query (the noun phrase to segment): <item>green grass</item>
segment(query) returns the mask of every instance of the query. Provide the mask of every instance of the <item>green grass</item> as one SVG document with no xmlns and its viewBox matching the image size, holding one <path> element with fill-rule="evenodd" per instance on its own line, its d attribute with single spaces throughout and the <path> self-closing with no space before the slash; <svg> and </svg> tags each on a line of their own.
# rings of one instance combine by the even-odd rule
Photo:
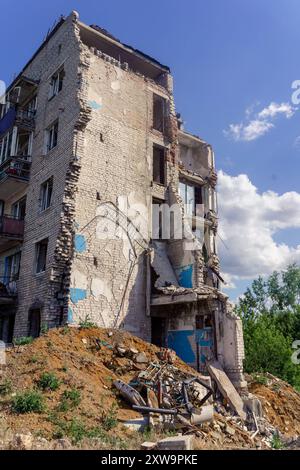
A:
<svg viewBox="0 0 300 470">
<path fill-rule="evenodd" d="M 17 414 L 22 414 L 35 412 L 36 413 L 42 413 L 45 408 L 43 397 L 40 393 L 34 390 L 26 390 L 26 391 L 19 393 L 13 398 L 12 403 L 12 411 Z"/>
<path fill-rule="evenodd" d="M 280 438 L 277 434 L 274 434 L 272 438 L 271 443 L 272 449 L 279 450 L 284 448 L 284 445 Z"/>
<path fill-rule="evenodd" d="M 44 372 L 40 377 L 40 378 L 37 382 L 38 387 L 43 390 L 48 390 L 53 391 L 58 389 L 60 385 L 60 381 L 59 380 L 54 373 L 46 372 Z"/>
</svg>

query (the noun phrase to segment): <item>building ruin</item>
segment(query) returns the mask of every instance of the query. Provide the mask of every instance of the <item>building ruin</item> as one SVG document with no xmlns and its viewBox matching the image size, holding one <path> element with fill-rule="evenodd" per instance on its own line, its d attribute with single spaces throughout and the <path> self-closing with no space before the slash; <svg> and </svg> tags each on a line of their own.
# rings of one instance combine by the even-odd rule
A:
<svg viewBox="0 0 300 470">
<path fill-rule="evenodd" d="M 201 372 L 205 372 L 206 362 L 217 358 L 235 385 L 243 386 L 243 340 L 241 322 L 234 314 L 226 296 L 220 290 L 221 277 L 216 245 L 217 227 L 216 175 L 213 149 L 205 141 L 185 131 L 174 104 L 172 76 L 168 67 L 143 53 L 123 43 L 98 26 L 82 24 L 76 11 L 60 20 L 6 92 L 6 102 L 1 106 L 0 138 L 0 339 L 10 343 L 14 337 L 39 335 L 42 329 L 66 324 L 77 325 L 86 318 L 102 327 L 123 328 L 157 345 L 172 347 L 181 358 Z M 172 226 L 167 237 L 163 234 L 169 206 L 176 206 L 184 236 L 177 237 Z"/>
</svg>

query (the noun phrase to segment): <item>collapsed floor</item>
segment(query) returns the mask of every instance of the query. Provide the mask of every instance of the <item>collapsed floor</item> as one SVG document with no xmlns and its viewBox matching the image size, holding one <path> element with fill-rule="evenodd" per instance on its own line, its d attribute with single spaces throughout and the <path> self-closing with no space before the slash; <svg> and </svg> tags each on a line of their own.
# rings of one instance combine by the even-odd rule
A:
<svg viewBox="0 0 300 470">
<path fill-rule="evenodd" d="M 215 381 L 198 374 L 172 353 L 164 351 L 125 332 L 94 328 L 65 328 L 50 330 L 31 344 L 14 347 L 7 351 L 7 365 L 2 367 L 0 378 L 0 448 L 21 448 L 20 434 L 30 436 L 30 448 L 62 448 L 70 446 L 89 448 L 118 448 L 139 449 L 144 441 L 157 441 L 167 436 L 179 434 L 194 436 L 194 449 L 245 448 L 298 447 L 300 431 L 300 395 L 289 385 L 270 375 L 262 380 L 248 377 L 250 394 L 242 398 L 256 404 L 256 411 L 238 415 L 232 407 L 230 396 L 225 399 L 225 394 L 221 393 Z M 23 391 L 36 389 L 42 396 L 44 407 L 40 413 L 33 412 L 22 414 L 13 411 L 12 403 Z M 58 379 L 59 385 L 56 390 L 38 390 L 38 384 L 43 373 L 52 373 Z M 71 396 L 75 389 L 78 402 L 66 404 L 66 397 Z M 255 396 L 260 399 L 263 411 L 259 410 Z M 132 408 L 133 402 L 138 410 L 144 406 L 143 414 Z M 160 397 L 155 387 L 160 382 Z M 206 387 L 192 379 L 198 378 Z M 186 396 L 183 386 L 186 381 Z M 210 396 L 210 382 L 213 392 Z M 165 410 L 160 413 L 156 408 Z M 166 408 L 175 412 L 166 412 Z M 126 384 L 133 387 L 126 389 Z"/>
</svg>

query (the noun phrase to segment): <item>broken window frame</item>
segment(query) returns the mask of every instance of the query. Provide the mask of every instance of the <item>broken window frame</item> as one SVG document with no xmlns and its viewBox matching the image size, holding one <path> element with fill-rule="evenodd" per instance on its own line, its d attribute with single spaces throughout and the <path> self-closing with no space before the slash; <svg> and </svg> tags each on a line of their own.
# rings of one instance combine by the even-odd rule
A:
<svg viewBox="0 0 300 470">
<path fill-rule="evenodd" d="M 0 140 L 0 165 L 10 158 L 12 156 L 13 150 L 13 129 L 10 129 Z"/>
<path fill-rule="evenodd" d="M 202 186 L 193 183 L 188 181 L 189 180 L 180 179 L 179 184 L 179 193 L 185 207 L 185 215 L 192 217 L 202 216 L 197 212 L 197 206 L 203 204 L 203 199 Z"/>
<path fill-rule="evenodd" d="M 41 184 L 40 191 L 40 212 L 42 212 L 49 208 L 51 205 L 53 190 L 53 176 L 49 178 L 45 181 L 45 182 Z"/>
<path fill-rule="evenodd" d="M 7 282 L 17 281 L 19 278 L 20 265 L 21 257 L 21 251 L 18 251 L 13 254 L 6 257 L 5 260 L 6 270 L 5 277 L 7 280 Z"/>
<path fill-rule="evenodd" d="M 50 83 L 49 93 L 48 100 L 50 100 L 54 97 L 57 96 L 62 89 L 63 87 L 63 82 L 65 74 L 64 69 L 63 67 L 59 67 L 61 68 L 53 74 L 51 78 Z"/>
<path fill-rule="evenodd" d="M 46 270 L 47 260 L 48 242 L 48 238 L 45 238 L 36 243 L 35 250 L 35 274 L 40 274 L 45 272 Z"/>
<path fill-rule="evenodd" d="M 153 177 L 153 182 L 160 185 L 165 186 L 166 176 L 166 170 L 165 159 L 166 149 L 163 147 L 156 144 L 153 144 L 153 154 L 152 158 L 153 168 L 153 172 L 152 179 Z M 159 155 L 158 157 L 158 153 L 159 151 Z"/>
<path fill-rule="evenodd" d="M 11 215 L 15 218 L 19 220 L 24 220 L 25 216 L 26 204 L 26 196 L 24 196 L 11 205 Z"/>
<path fill-rule="evenodd" d="M 157 131 L 164 133 L 165 129 L 165 121 L 166 103 L 166 99 L 162 97 L 162 96 L 155 93 L 153 93 L 152 122 L 152 128 Z M 158 103 L 160 105 L 157 107 Z"/>
<path fill-rule="evenodd" d="M 57 146 L 58 140 L 58 120 L 57 120 L 51 124 L 46 131 L 46 150 L 47 154 L 49 152 Z"/>
</svg>

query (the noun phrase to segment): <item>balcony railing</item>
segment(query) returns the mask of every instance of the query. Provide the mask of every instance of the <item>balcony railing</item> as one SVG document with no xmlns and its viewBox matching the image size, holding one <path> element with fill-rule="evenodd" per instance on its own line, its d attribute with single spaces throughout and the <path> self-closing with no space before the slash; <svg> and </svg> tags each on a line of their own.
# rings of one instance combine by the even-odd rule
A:
<svg viewBox="0 0 300 470">
<path fill-rule="evenodd" d="M 12 216 L 6 215 L 2 215 L 4 216 L 0 216 L 0 237 L 5 237 L 19 239 L 23 239 L 24 229 L 24 220 L 19 219 Z"/>
<path fill-rule="evenodd" d="M 4 161 L 0 166 L 0 183 L 3 178 L 9 177 L 18 178 L 27 181 L 29 180 L 30 173 L 31 157 L 26 156 L 18 157 L 11 157 Z"/>
<path fill-rule="evenodd" d="M 17 293 L 17 276 L 0 276 L 0 298 L 7 297 L 16 297 Z"/>
<path fill-rule="evenodd" d="M 11 109 L 10 107 L 0 120 L 0 137 L 4 136 L 14 125 L 25 130 L 29 131 L 33 131 L 35 126 L 35 111 L 21 108 L 16 110 L 13 106 Z"/>
</svg>

